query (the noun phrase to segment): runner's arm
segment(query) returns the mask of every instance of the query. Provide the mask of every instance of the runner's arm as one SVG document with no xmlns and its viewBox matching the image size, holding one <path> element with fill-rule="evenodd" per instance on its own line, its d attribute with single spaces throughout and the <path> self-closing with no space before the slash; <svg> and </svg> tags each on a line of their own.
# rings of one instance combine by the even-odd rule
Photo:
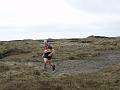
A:
<svg viewBox="0 0 120 90">
<path fill-rule="evenodd" d="M 48 55 L 50 56 L 56 51 L 53 49 L 52 48 L 52 52 Z"/>
</svg>

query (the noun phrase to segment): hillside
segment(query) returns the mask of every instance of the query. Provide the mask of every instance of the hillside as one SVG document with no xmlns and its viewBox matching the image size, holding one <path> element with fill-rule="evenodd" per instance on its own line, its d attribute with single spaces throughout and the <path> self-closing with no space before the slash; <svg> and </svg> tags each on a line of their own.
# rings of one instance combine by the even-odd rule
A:
<svg viewBox="0 0 120 90">
<path fill-rule="evenodd" d="M 81 39 L 77 38 L 69 39 L 49 39 L 49 43 L 52 45 L 55 50 L 55 53 L 53 57 L 53 60 L 56 65 L 56 71 L 53 72 L 52 70 L 48 68 L 47 72 L 43 70 L 43 62 L 41 57 L 42 53 L 42 49 L 43 41 L 41 40 L 27 40 L 5 41 L 1 41 L 0 44 L 0 90 L 119 90 L 120 88 L 120 76 L 119 78 L 120 72 L 120 38 L 118 37 L 109 37 L 93 36 L 89 36 L 91 37 Z"/>
</svg>

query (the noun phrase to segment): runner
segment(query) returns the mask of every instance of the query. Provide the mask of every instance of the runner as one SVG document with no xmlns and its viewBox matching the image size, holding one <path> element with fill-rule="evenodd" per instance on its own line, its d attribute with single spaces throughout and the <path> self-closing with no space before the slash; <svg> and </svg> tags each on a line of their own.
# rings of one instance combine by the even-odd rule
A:
<svg viewBox="0 0 120 90">
<path fill-rule="evenodd" d="M 51 58 L 52 60 L 52 56 L 54 52 L 54 50 L 50 44 L 49 44 L 47 40 L 44 40 L 44 42 L 43 55 L 42 56 L 44 60 L 44 69 L 47 70 L 47 66 L 46 68 L 47 63 L 51 66 L 53 71 L 55 70 L 55 65 L 53 64 Z"/>
</svg>

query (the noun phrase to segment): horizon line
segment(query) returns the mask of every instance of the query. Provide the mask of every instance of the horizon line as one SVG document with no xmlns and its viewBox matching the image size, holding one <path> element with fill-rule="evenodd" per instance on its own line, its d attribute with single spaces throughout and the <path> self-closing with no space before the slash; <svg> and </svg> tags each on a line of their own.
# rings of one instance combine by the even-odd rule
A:
<svg viewBox="0 0 120 90">
<path fill-rule="evenodd" d="M 45 39 L 49 40 L 53 40 L 56 39 L 54 40 L 65 39 L 82 39 L 91 37 L 96 38 L 96 37 L 103 38 L 119 38 L 120 36 L 111 36 L 97 35 L 89 35 L 91 36 L 81 37 L 76 37 L 78 38 L 74 37 L 62 38 L 44 38 L 36 39 L 30 38 L 18 39 L 4 40 L 0 40 L 0 42 L 9 41 L 18 41 L 31 40 L 35 41 L 36 40 L 45 40 Z"/>
</svg>

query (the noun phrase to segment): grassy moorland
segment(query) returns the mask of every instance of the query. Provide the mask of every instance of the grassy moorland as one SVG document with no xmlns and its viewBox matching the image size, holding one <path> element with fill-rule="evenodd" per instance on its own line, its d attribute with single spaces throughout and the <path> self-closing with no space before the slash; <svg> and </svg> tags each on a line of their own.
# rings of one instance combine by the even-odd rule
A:
<svg viewBox="0 0 120 90">
<path fill-rule="evenodd" d="M 80 39 L 79 38 L 73 39 L 50 39 L 49 42 L 54 48 L 55 49 L 55 53 L 53 57 L 53 60 L 56 65 L 56 71 L 52 73 L 52 70 L 48 68 L 48 71 L 44 71 L 43 68 L 43 64 L 41 56 L 42 54 L 42 49 L 43 41 L 41 40 L 25 40 L 19 41 L 21 40 L 11 41 L 1 41 L 0 44 L 0 90 L 120 90 L 120 38 L 118 37 L 107 37 L 93 36 L 89 36 L 91 37 Z"/>
</svg>

